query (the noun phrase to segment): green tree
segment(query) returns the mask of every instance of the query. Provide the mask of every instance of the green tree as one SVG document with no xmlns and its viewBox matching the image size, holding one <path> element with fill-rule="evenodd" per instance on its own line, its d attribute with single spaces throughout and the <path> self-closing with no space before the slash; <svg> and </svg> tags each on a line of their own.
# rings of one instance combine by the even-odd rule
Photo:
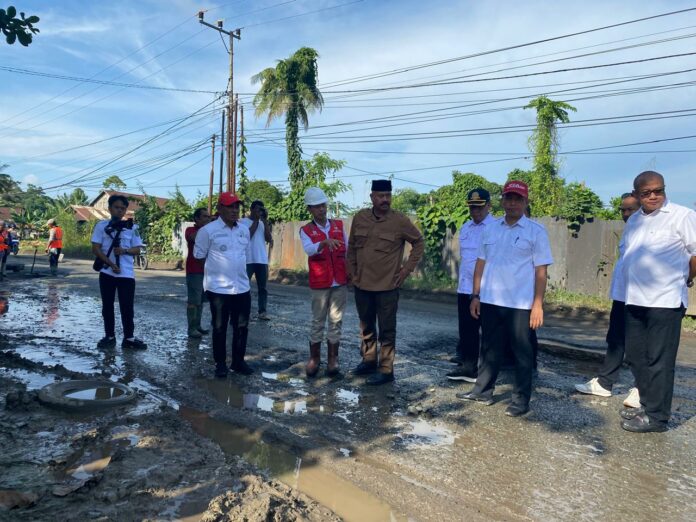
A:
<svg viewBox="0 0 696 522">
<path fill-rule="evenodd" d="M 323 97 L 317 85 L 318 78 L 317 51 L 308 47 L 302 47 L 288 58 L 278 61 L 276 66 L 265 69 L 251 78 L 253 83 L 262 83 L 254 99 L 256 117 L 267 114 L 267 126 L 276 118 L 285 115 L 287 158 L 290 175 L 291 190 L 303 182 L 304 175 L 302 153 L 299 137 L 299 123 L 307 130 L 309 124 L 308 113 L 323 107 Z"/>
<path fill-rule="evenodd" d="M 21 11 L 19 19 L 16 17 L 17 11 L 14 6 L 10 6 L 6 9 L 0 9 L 0 31 L 4 34 L 7 43 L 11 45 L 18 41 L 21 45 L 26 47 L 32 43 L 34 34 L 39 33 L 39 29 L 32 26 L 41 20 L 36 16 L 25 17 L 25 13 Z"/>
<path fill-rule="evenodd" d="M 617 220 L 622 219 L 620 208 L 622 201 L 621 196 L 611 197 L 608 207 L 604 207 L 598 212 L 597 217 L 604 220 Z"/>
<path fill-rule="evenodd" d="M 391 208 L 398 211 L 408 214 L 415 214 L 418 209 L 423 206 L 428 204 L 428 195 L 419 192 L 412 188 L 396 189 L 392 195 L 392 199 Z"/>
<path fill-rule="evenodd" d="M 248 189 L 249 180 L 247 174 L 248 170 L 246 166 L 246 158 L 247 152 L 246 139 L 243 132 L 240 137 L 239 144 L 237 175 L 237 194 L 241 200 L 246 202 L 247 198 L 246 194 Z"/>
<path fill-rule="evenodd" d="M 473 173 L 464 173 L 453 171 L 453 184 L 442 186 L 428 196 L 432 198 L 432 202 L 418 208 L 417 213 L 418 220 L 424 235 L 425 249 L 426 274 L 432 279 L 442 279 L 447 276 L 442 269 L 442 249 L 448 231 L 455 232 L 470 216 L 467 201 L 468 192 L 476 188 L 484 188 L 491 194 L 492 211 L 500 211 L 500 197 L 502 190 L 501 186 Z"/>
<path fill-rule="evenodd" d="M 269 182 L 265 180 L 253 180 L 248 182 L 246 193 L 246 198 L 242 199 L 248 209 L 252 201 L 258 200 L 263 201 L 269 211 L 279 204 L 283 198 L 283 194 L 280 189 Z"/>
<path fill-rule="evenodd" d="M 102 185 L 104 189 L 115 190 L 122 190 L 127 187 L 126 183 L 119 177 L 116 175 L 112 175 L 105 179 Z"/>
<path fill-rule="evenodd" d="M 339 180 L 327 181 L 328 176 L 333 176 L 346 165 L 346 161 L 333 159 L 326 153 L 317 153 L 309 160 L 302 160 L 302 168 L 305 173 L 304 178 L 294 184 L 290 191 L 274 209 L 269 209 L 269 217 L 277 221 L 293 221 L 308 220 L 312 218 L 306 209 L 306 205 L 304 201 L 304 195 L 307 188 L 318 185 L 326 194 L 330 201 L 329 206 L 334 209 L 336 195 L 350 188 L 350 186 Z M 347 209 L 339 203 L 339 211 L 343 212 Z"/>
<path fill-rule="evenodd" d="M 580 229 L 581 225 L 588 221 L 590 222 L 603 210 L 603 204 L 599 196 L 583 183 L 570 183 L 564 189 L 563 202 L 559 213 L 560 217 L 566 219 L 568 223 L 568 227 L 575 236 Z"/>
<path fill-rule="evenodd" d="M 22 191 L 20 184 L 13 179 L 9 174 L 4 173 L 8 166 L 7 164 L 0 165 L 0 205 L 5 206 L 12 206 L 16 204 Z"/>
<path fill-rule="evenodd" d="M 530 193 L 533 197 L 533 206 L 535 215 L 539 216 L 556 214 L 560 208 L 563 191 L 564 181 L 558 174 L 558 162 L 557 157 L 558 143 L 557 126 L 559 122 L 566 123 L 570 121 L 568 111 L 577 111 L 574 107 L 562 101 L 555 101 L 545 96 L 540 96 L 530 101 L 525 109 L 536 109 L 536 127 L 529 139 L 530 150 L 534 153 L 534 168 L 529 184 Z"/>
<path fill-rule="evenodd" d="M 138 209 L 135 213 L 135 220 L 138 225 L 140 234 L 148 249 L 155 257 L 160 256 L 167 258 L 175 257 L 179 255 L 172 246 L 172 234 L 183 222 L 191 220 L 193 209 L 177 186 L 174 193 L 170 194 L 170 198 L 162 209 L 158 204 L 155 197 L 146 194 L 145 199 L 141 201 Z"/>
</svg>

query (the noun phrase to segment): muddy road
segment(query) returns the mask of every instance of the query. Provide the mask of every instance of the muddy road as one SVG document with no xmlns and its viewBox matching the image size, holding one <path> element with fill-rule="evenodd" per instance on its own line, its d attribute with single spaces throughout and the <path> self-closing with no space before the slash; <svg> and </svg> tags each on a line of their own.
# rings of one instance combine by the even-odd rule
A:
<svg viewBox="0 0 696 522">
<path fill-rule="evenodd" d="M 270 322 L 252 321 L 247 359 L 256 372 L 249 378 L 232 374 L 225 380 L 214 380 L 210 340 L 190 341 L 186 337 L 184 276 L 181 272 L 139 272 L 136 293 L 136 334 L 150 344 L 147 352 L 97 351 L 96 342 L 103 335 L 96 275 L 86 262 L 72 262 L 58 278 L 13 278 L 2 286 L 11 308 L 0 320 L 0 519 L 17 520 L 247 520 L 346 520 L 350 521 L 433 520 L 696 520 L 696 367 L 691 349 L 683 350 L 677 370 L 673 419 L 666 434 L 633 435 L 620 429 L 618 412 L 631 375 L 625 370 L 617 394 L 608 399 L 576 395 L 572 385 L 593 376 L 598 364 L 541 353 L 531 414 L 515 420 L 503 414 L 510 392 L 510 376 L 503 373 L 493 406 L 464 403 L 454 396 L 473 385 L 450 383 L 444 378 L 457 337 L 456 310 L 450 303 L 403 299 L 400 303 L 395 384 L 373 389 L 345 372 L 342 379 L 305 380 L 303 368 L 307 352 L 308 291 L 300 287 L 270 285 L 269 306 Z M 56 380 L 97 376 L 122 382 L 138 390 L 138 403 L 97 414 L 65 414 L 38 405 L 35 390 Z M 597 339 L 605 325 L 591 321 L 550 319 L 555 339 Z M 340 356 L 343 370 L 358 364 L 357 317 L 349 296 Z"/>
</svg>

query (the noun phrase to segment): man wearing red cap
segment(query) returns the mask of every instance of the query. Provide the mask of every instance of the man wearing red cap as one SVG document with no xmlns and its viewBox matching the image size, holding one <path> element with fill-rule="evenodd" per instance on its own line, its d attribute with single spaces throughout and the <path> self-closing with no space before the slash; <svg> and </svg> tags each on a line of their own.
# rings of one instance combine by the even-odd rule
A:
<svg viewBox="0 0 696 522">
<path fill-rule="evenodd" d="M 456 395 L 458 398 L 479 402 L 489 405 L 493 403 L 493 393 L 505 346 L 511 346 L 515 359 L 515 379 L 511 403 L 504 413 L 513 417 L 523 415 L 528 411 L 531 394 L 534 358 L 529 329 L 538 329 L 543 323 L 543 300 L 546 287 L 547 268 L 553 261 L 547 233 L 543 226 L 528 219 L 524 214 L 528 203 L 528 187 L 524 182 L 512 180 L 505 183 L 501 202 L 506 216 L 484 230 L 475 270 L 470 309 L 473 318 L 481 318 L 483 339 L 481 352 L 482 362 L 474 388 L 470 393 Z"/>
<path fill-rule="evenodd" d="M 227 377 L 226 352 L 226 336 L 228 322 L 233 325 L 232 362 L 231 369 L 240 374 L 248 375 L 254 372 L 244 361 L 246 349 L 251 302 L 249 281 L 246 269 L 246 252 L 250 239 L 249 228 L 239 225 L 240 199 L 232 192 L 224 192 L 219 195 L 217 207 L 219 218 L 201 228 L 196 235 L 194 250 L 194 258 L 205 260 L 203 285 L 209 299 L 213 326 L 213 354 L 216 365 L 215 376 L 221 378 Z"/>
</svg>

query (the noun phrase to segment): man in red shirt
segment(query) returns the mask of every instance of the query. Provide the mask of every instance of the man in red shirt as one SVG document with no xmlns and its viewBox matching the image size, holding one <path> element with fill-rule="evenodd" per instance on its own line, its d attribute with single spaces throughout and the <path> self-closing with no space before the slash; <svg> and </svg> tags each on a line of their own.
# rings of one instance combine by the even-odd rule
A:
<svg viewBox="0 0 696 522">
<path fill-rule="evenodd" d="M 188 337 L 196 339 L 200 339 L 203 334 L 207 334 L 210 332 L 201 327 L 202 302 L 204 292 L 203 288 L 204 268 L 205 260 L 196 259 L 193 255 L 193 251 L 197 233 L 204 226 L 210 222 L 211 218 L 206 208 L 198 208 L 193 213 L 194 226 L 186 228 L 184 235 L 187 245 L 188 251 L 185 268 L 188 298 L 187 301 Z"/>
</svg>

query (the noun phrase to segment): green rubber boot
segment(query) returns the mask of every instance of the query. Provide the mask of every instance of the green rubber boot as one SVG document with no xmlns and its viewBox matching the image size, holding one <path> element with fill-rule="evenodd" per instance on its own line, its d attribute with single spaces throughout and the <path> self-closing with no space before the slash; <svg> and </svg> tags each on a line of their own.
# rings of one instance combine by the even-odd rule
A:
<svg viewBox="0 0 696 522">
<path fill-rule="evenodd" d="M 197 328 L 199 324 L 199 318 L 198 311 L 197 307 L 191 307 L 187 307 L 188 331 L 188 337 L 190 338 L 199 339 L 203 337 Z"/>
</svg>

